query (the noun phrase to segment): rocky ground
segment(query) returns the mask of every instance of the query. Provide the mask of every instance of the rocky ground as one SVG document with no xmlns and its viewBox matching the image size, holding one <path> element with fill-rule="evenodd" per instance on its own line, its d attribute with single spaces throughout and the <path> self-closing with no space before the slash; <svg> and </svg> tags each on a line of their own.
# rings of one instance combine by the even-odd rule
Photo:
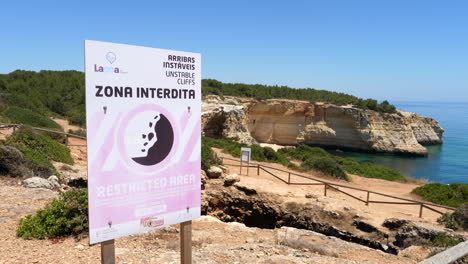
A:
<svg viewBox="0 0 468 264">
<path fill-rule="evenodd" d="M 410 257 L 399 257 L 353 243 L 347 242 L 337 238 L 325 236 L 315 232 L 286 227 L 278 229 L 264 229 L 247 227 L 239 223 L 225 223 L 211 216 L 205 216 L 193 222 L 193 251 L 194 263 L 377 263 L 415 263 Z M 100 263 L 100 245 L 89 246 L 86 238 L 79 240 L 72 238 L 44 240 L 28 240 L 17 238 L 15 234 L 19 218 L 40 208 L 49 200 L 56 197 L 57 193 L 46 189 L 36 189 L 26 188 L 9 179 L 1 178 L 0 183 L 0 198 L 2 202 L 0 213 L 0 263 Z M 153 231 L 148 233 L 126 237 L 116 240 L 116 253 L 118 263 L 179 263 L 179 232 L 177 226 Z M 413 251 L 411 257 L 418 257 Z"/>
</svg>

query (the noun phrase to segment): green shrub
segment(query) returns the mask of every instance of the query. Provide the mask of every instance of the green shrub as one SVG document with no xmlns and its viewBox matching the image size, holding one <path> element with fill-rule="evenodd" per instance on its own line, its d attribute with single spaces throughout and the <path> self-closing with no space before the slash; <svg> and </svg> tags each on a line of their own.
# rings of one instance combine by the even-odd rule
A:
<svg viewBox="0 0 468 264">
<path fill-rule="evenodd" d="M 424 199 L 428 201 L 447 206 L 458 207 L 465 203 L 468 203 L 468 184 L 464 183 L 454 183 L 447 185 L 439 183 L 430 183 L 416 188 L 411 192 L 420 196 Z"/>
<path fill-rule="evenodd" d="M 32 149 L 27 147 L 20 146 L 16 146 L 18 150 L 20 150 L 24 155 L 26 159 L 30 161 L 29 166 L 36 174 L 36 175 L 44 178 L 49 176 L 55 173 L 58 177 L 58 174 L 55 168 L 49 159 L 44 154 L 37 150 Z"/>
<path fill-rule="evenodd" d="M 250 146 L 246 144 L 236 142 L 224 139 L 216 139 L 205 137 L 203 139 L 205 143 L 211 147 L 219 148 L 223 150 L 223 152 L 231 155 L 234 157 L 240 157 L 240 149 L 243 147 L 251 147 L 251 159 L 256 161 L 265 162 L 272 162 L 279 163 L 286 166 L 293 166 L 293 165 L 284 154 L 275 151 L 269 147 L 261 147 L 260 145 L 254 144 Z"/>
<path fill-rule="evenodd" d="M 383 179 L 391 181 L 405 181 L 408 179 L 404 175 L 397 171 L 378 164 L 367 162 L 359 163 L 351 158 L 334 157 L 335 160 L 340 164 L 343 169 L 349 173 L 369 178 L 374 178 Z"/>
<path fill-rule="evenodd" d="M 423 244 L 424 245 L 431 247 L 435 247 L 446 248 L 452 247 L 458 244 L 463 241 L 460 238 L 448 235 L 444 233 L 439 233 L 433 238 L 429 240 L 424 241 Z"/>
<path fill-rule="evenodd" d="M 87 189 L 73 189 L 65 193 L 61 193 L 59 197 L 55 199 L 44 208 L 37 211 L 35 215 L 29 215 L 19 221 L 19 226 L 17 230 L 17 236 L 25 238 L 36 238 L 41 239 L 60 236 L 78 235 L 83 232 L 87 232 L 89 227 L 88 220 L 88 202 Z"/>
<path fill-rule="evenodd" d="M 311 157 L 327 157 L 331 156 L 330 154 L 323 149 L 318 147 L 312 147 L 305 145 L 300 145 L 294 148 L 283 148 L 278 151 L 279 152 L 292 158 L 297 160 L 304 161 Z"/>
<path fill-rule="evenodd" d="M 350 180 L 344 171 L 339 165 L 339 164 L 332 159 L 327 157 L 311 157 L 301 163 L 301 167 L 304 169 L 314 169 L 319 171 L 327 175 L 340 179 L 346 180 Z"/>
<path fill-rule="evenodd" d="M 76 109 L 70 111 L 66 113 L 67 119 L 69 120 L 70 124 L 76 125 L 84 127 L 86 124 L 86 114 L 84 108 L 84 106 L 82 110 Z"/>
<path fill-rule="evenodd" d="M 213 165 L 219 164 L 220 162 L 217 157 L 215 152 L 211 149 L 211 147 L 202 140 L 201 157 L 202 155 L 201 164 L 201 168 L 206 171 Z"/>
<path fill-rule="evenodd" d="M 10 106 L 9 108 L 2 113 L 2 115 L 9 119 L 11 122 L 16 123 L 29 125 L 35 127 L 39 127 L 55 129 L 61 129 L 61 126 L 54 121 L 47 117 L 40 114 L 27 109 L 22 108 L 14 106 Z"/>
<path fill-rule="evenodd" d="M 34 132 L 31 128 L 23 127 L 14 132 L 14 133 L 6 139 L 6 144 L 16 147 L 22 151 L 25 155 L 34 162 L 40 164 L 45 164 L 47 160 L 52 160 L 60 162 L 69 164 L 73 164 L 74 162 L 70 154 L 70 150 L 66 147 L 53 140 L 53 139 L 45 135 L 38 133 Z"/>
<path fill-rule="evenodd" d="M 344 158 L 332 155 L 327 152 L 323 149 L 318 147 L 312 147 L 305 145 L 300 145 L 295 148 L 281 148 L 278 152 L 285 155 L 289 157 L 303 162 L 310 158 L 317 158 L 319 157 L 334 160 L 339 166 L 343 170 L 349 173 L 361 176 L 363 177 L 383 179 L 393 181 L 398 180 L 402 181 L 406 181 L 406 177 L 399 172 L 383 166 L 376 164 L 368 162 L 360 163 L 351 158 Z"/>
</svg>

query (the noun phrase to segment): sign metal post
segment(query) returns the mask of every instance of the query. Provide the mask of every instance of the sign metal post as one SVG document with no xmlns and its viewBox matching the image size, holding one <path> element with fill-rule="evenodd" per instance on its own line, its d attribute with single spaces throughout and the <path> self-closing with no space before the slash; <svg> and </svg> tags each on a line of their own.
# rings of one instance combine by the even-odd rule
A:
<svg viewBox="0 0 468 264">
<path fill-rule="evenodd" d="M 246 162 L 247 164 L 247 175 L 249 175 L 249 171 L 251 155 L 251 148 L 241 148 L 240 163 L 241 164 L 240 168 L 240 174 L 242 174 L 242 168 L 243 162 Z"/>
</svg>

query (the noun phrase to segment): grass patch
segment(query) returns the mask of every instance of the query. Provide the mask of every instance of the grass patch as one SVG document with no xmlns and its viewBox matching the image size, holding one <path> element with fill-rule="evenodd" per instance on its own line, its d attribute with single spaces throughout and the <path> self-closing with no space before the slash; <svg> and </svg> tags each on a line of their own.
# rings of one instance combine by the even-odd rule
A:
<svg viewBox="0 0 468 264">
<path fill-rule="evenodd" d="M 312 158 L 316 159 L 320 158 L 320 163 L 326 163 L 335 168 L 337 163 L 341 170 L 343 170 L 349 173 L 369 178 L 377 178 L 392 181 L 406 181 L 407 179 L 404 175 L 397 171 L 380 165 L 368 162 L 360 163 L 351 158 L 344 158 L 332 155 L 327 152 L 323 149 L 318 147 L 312 147 L 305 145 L 301 145 L 295 148 L 283 148 L 278 151 L 294 159 L 304 162 L 308 159 Z M 342 175 L 337 168 L 333 169 L 333 170 L 336 175 Z"/>
<path fill-rule="evenodd" d="M 15 147 L 22 151 L 26 157 L 33 161 L 36 164 L 46 164 L 49 166 L 54 167 L 50 164 L 50 160 L 52 160 L 72 165 L 74 162 L 70 154 L 70 150 L 46 135 L 34 132 L 31 128 L 23 127 L 16 131 L 6 139 L 5 143 Z"/>
<path fill-rule="evenodd" d="M 422 244 L 425 246 L 431 247 L 448 248 L 452 247 L 462 242 L 463 242 L 460 238 L 448 235 L 443 233 L 439 233 L 433 238 L 429 240 L 424 239 Z"/>
<path fill-rule="evenodd" d="M 311 169 L 315 169 L 335 178 L 342 179 L 348 181 L 349 181 L 349 179 L 347 175 L 337 162 L 336 162 L 332 159 L 325 157 L 311 157 L 302 162 L 301 167 L 307 170 Z"/>
<path fill-rule="evenodd" d="M 216 139 L 205 137 L 203 139 L 206 144 L 211 147 L 219 148 L 223 150 L 223 152 L 227 153 L 235 157 L 240 157 L 240 151 L 241 147 L 251 147 L 251 159 L 256 161 L 265 162 L 269 162 L 278 163 L 290 167 L 294 165 L 290 162 L 286 156 L 281 153 L 275 151 L 269 147 L 262 147 L 256 144 L 250 146 L 246 144 L 236 142 L 224 139 Z"/>
<path fill-rule="evenodd" d="M 465 203 L 456 209 L 455 212 L 451 213 L 447 213 L 441 216 L 437 221 L 438 222 L 445 225 L 447 227 L 454 230 L 460 230 L 458 229 L 468 230 L 468 203 Z"/>
<path fill-rule="evenodd" d="M 17 230 L 17 236 L 24 238 L 36 238 L 41 239 L 62 236 L 77 235 L 83 232 L 87 232 L 89 227 L 88 220 L 88 200 L 87 189 L 73 189 L 71 190 L 60 194 L 59 198 L 55 199 L 44 208 L 37 211 L 36 215 L 29 215 L 20 220 L 18 229 Z"/>
<path fill-rule="evenodd" d="M 425 200 L 435 203 L 448 206 L 454 207 L 458 207 L 465 203 L 468 203 L 468 184 L 458 183 L 454 183 L 447 185 L 439 183 L 430 183 L 416 188 L 411 192 L 420 196 Z"/>
<path fill-rule="evenodd" d="M 2 113 L 2 115 L 10 120 L 10 122 L 29 125 L 35 127 L 40 127 L 53 129 L 57 129 L 62 130 L 61 126 L 51 119 L 40 114 L 27 109 L 22 108 L 14 106 L 10 106 L 9 108 Z"/>
<path fill-rule="evenodd" d="M 220 164 L 220 162 L 216 155 L 216 154 L 206 142 L 205 138 L 202 139 L 201 156 L 201 168 L 206 171 L 213 165 Z"/>
<path fill-rule="evenodd" d="M 360 163 L 351 158 L 345 158 L 334 156 L 334 159 L 340 164 L 343 169 L 349 173 L 357 175 L 368 178 L 374 178 L 383 179 L 391 181 L 407 181 L 407 177 L 395 170 L 388 168 L 384 166 L 369 162 L 364 162 Z"/>
</svg>

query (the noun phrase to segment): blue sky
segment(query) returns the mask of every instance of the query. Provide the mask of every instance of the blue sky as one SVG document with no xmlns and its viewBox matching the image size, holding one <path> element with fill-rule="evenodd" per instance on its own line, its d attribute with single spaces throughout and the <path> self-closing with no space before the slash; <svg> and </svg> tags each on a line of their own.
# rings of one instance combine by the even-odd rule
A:
<svg viewBox="0 0 468 264">
<path fill-rule="evenodd" d="M 427 101 L 468 101 L 468 1 L 348 1 L 253 1 L 38 1 L 26 1 L 17 0 L 2 2 L 0 53 L 0 73 L 7 73 L 16 69 L 37 70 L 83 70 L 83 39 L 89 39 L 203 53 L 203 78 L 214 78 L 220 81 L 286 85 L 297 88 L 308 87 L 344 92 L 367 98 Z"/>
</svg>

